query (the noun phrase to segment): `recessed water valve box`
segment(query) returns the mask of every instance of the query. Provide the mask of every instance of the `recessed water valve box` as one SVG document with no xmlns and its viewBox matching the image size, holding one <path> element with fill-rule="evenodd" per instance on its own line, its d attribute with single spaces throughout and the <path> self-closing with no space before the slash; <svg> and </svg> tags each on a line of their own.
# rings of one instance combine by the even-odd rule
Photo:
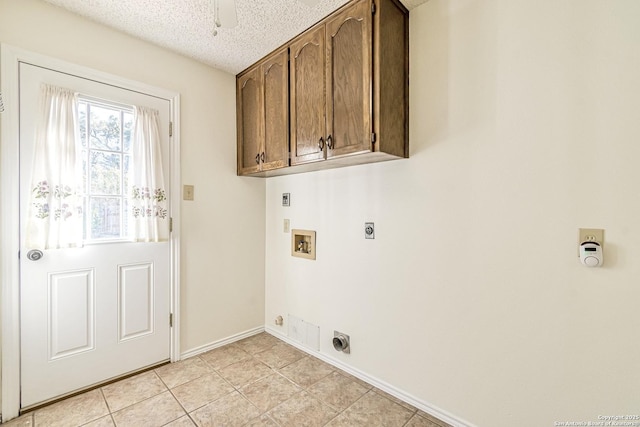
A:
<svg viewBox="0 0 640 427">
<path fill-rule="evenodd" d="M 316 232 L 311 230 L 305 230 L 293 229 L 291 232 L 291 254 L 292 256 L 304 258 L 312 260 L 316 260 Z"/>
</svg>

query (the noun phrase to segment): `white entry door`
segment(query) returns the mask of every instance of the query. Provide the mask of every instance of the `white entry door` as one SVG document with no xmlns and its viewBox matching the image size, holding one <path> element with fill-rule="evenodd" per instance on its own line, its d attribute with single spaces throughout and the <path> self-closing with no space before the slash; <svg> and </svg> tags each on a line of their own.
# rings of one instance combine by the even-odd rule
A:
<svg viewBox="0 0 640 427">
<path fill-rule="evenodd" d="M 170 102 L 166 100 L 31 65 L 21 63 L 19 71 L 20 83 L 20 144 L 21 232 L 24 237 L 27 212 L 33 185 L 31 181 L 34 146 L 41 82 L 73 90 L 80 94 L 79 115 L 83 137 L 83 167 L 85 175 L 85 242 L 83 248 L 44 250 L 39 260 L 30 260 L 22 237 L 20 262 L 21 292 L 21 407 L 26 408 L 154 364 L 170 360 L 170 243 L 135 243 L 127 241 L 126 230 L 127 193 L 124 189 L 129 158 L 128 147 L 133 118 L 132 105 L 154 108 L 159 111 L 165 179 L 169 176 L 169 132 Z"/>
</svg>

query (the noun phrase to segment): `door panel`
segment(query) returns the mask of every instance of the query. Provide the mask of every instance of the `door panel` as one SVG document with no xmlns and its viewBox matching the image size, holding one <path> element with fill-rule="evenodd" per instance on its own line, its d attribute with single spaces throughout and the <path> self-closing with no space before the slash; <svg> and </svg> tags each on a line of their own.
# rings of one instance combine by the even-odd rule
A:
<svg viewBox="0 0 640 427">
<path fill-rule="evenodd" d="M 291 121 L 291 164 L 297 164 L 325 159 L 326 138 L 325 109 L 325 27 L 321 26 L 315 30 L 305 34 L 292 43 L 290 47 L 291 55 L 290 59 Z"/>
<path fill-rule="evenodd" d="M 360 1 L 337 16 L 327 23 L 327 47 L 328 51 L 327 74 L 327 132 L 331 136 L 326 157 L 333 157 L 366 151 L 371 149 L 371 63 L 371 12 L 368 1 Z"/>
<path fill-rule="evenodd" d="M 169 304 L 170 300 L 170 243 L 133 243 L 120 240 L 100 243 L 86 243 L 84 248 L 44 250 L 41 260 L 31 261 L 25 255 L 30 250 L 21 243 L 20 272 L 21 405 L 23 409 L 167 360 L 170 356 Z M 161 128 L 162 152 L 165 181 L 169 176 L 169 101 L 26 64 L 20 63 L 20 144 L 21 232 L 23 236 L 26 225 L 25 217 L 31 191 L 31 173 L 41 82 L 71 89 L 94 100 L 149 107 L 158 110 Z M 170 187 L 166 181 L 164 185 L 168 201 Z"/>
<path fill-rule="evenodd" d="M 49 323 L 50 361 L 61 357 L 68 356 L 95 349 L 95 319 L 94 315 L 95 297 L 95 285 L 93 268 L 88 270 L 50 273 L 48 279 L 48 301 Z"/>
<path fill-rule="evenodd" d="M 153 263 L 142 263 L 142 264 L 119 266 L 119 279 L 118 283 L 119 295 L 119 305 L 118 309 L 120 326 L 120 341 L 154 333 L 153 303 L 155 287 L 153 277 Z"/>
</svg>

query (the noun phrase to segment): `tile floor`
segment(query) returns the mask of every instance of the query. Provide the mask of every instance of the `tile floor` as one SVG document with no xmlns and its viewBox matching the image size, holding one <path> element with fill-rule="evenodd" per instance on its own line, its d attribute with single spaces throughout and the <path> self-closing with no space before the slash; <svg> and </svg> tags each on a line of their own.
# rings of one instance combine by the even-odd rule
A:
<svg viewBox="0 0 640 427">
<path fill-rule="evenodd" d="M 270 335 L 263 333 L 174 364 L 170 364 L 79 395 L 24 415 L 3 425 L 3 427 L 44 426 L 89 426 L 93 427 L 122 426 L 148 427 L 155 426 L 181 427 L 194 426 L 280 426 L 303 427 L 323 426 L 338 427 L 347 426 L 450 427 L 446 424 L 350 375 L 306 354 Z"/>
</svg>

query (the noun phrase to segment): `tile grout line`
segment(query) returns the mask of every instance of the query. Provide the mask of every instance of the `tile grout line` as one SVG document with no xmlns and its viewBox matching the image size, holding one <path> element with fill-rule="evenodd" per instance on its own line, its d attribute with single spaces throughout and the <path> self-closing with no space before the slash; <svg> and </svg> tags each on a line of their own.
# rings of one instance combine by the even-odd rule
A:
<svg viewBox="0 0 640 427">
<path fill-rule="evenodd" d="M 236 392 L 250 404 L 260 410 L 256 405 L 252 402 L 242 393 L 241 388 L 254 383 L 271 375 L 273 375 L 273 372 L 263 377 L 237 387 L 221 374 L 220 370 L 213 367 L 210 363 L 203 359 L 198 354 L 198 358 L 227 384 L 233 389 L 233 391 L 204 404 L 194 409 L 190 412 L 184 407 L 173 393 L 173 389 L 168 389 L 172 394 L 192 421 L 197 425 L 195 421 L 191 416 L 192 413 L 206 406 L 216 402 L 234 392 Z M 178 385 L 174 388 L 184 385 L 203 377 L 204 375 L 193 379 L 182 384 Z M 223 369 L 234 364 L 232 363 L 219 369 Z M 259 418 L 267 412 L 260 412 Z M 252 354 L 248 353 L 251 358 L 255 359 Z M 241 363 L 249 359 L 236 362 L 237 363 Z M 238 348 L 243 351 L 245 351 L 237 346 L 234 347 Z M 255 418 L 249 421 L 250 422 L 256 419 Z M 257 360 L 261 363 L 263 362 Z"/>
<path fill-rule="evenodd" d="M 114 414 L 137 404 L 145 401 L 149 399 L 157 396 L 169 390 L 169 389 L 164 382 L 160 377 L 155 371 L 155 369 L 153 369 L 138 375 L 143 375 L 149 372 L 153 372 L 156 378 L 161 382 L 165 389 L 160 392 L 144 398 L 143 399 L 126 405 L 116 410 L 112 410 L 110 404 L 109 406 L 108 400 L 104 394 L 103 387 L 100 388 L 100 392 L 101 391 L 106 401 L 108 410 L 110 415 L 114 415 Z M 126 381 L 130 379 L 136 377 L 134 376 L 126 378 L 121 381 Z"/>
<path fill-rule="evenodd" d="M 192 421 L 194 421 L 189 415 L 189 413 L 180 401 L 175 395 L 173 391 L 173 389 L 168 389 L 169 392 L 174 399 L 182 409 L 184 411 L 185 415 L 189 417 Z M 166 425 L 171 423 L 177 420 L 178 419 L 182 418 L 183 415 L 181 415 L 181 416 L 165 424 Z"/>
<path fill-rule="evenodd" d="M 266 366 L 272 372 L 262 377 L 246 383 L 237 387 L 233 384 L 231 384 L 238 393 L 251 405 L 261 411 L 259 415 L 248 421 L 244 424 L 245 426 L 259 418 L 265 417 L 277 426 L 279 427 L 282 425 L 279 423 L 270 416 L 269 412 L 279 405 L 277 405 L 264 411 L 256 406 L 245 394 L 242 389 L 258 382 L 273 375 L 278 375 L 300 388 L 302 388 L 279 372 L 279 368 L 272 366 L 255 356 L 273 349 L 277 343 L 268 348 L 254 353 L 245 350 L 239 346 L 236 347 L 246 352 L 252 360 Z M 294 394 L 294 396 L 302 392 L 302 390 Z M 222 373 L 219 374 L 222 378 Z M 241 364 L 242 362 L 236 362 Z"/>
<path fill-rule="evenodd" d="M 247 352 L 253 360 L 263 364 L 269 368 L 272 372 L 268 375 L 245 384 L 236 389 L 237 392 L 251 404 L 255 407 L 261 411 L 260 415 L 244 424 L 246 425 L 258 418 L 265 416 L 274 423 L 278 426 L 280 426 L 268 413 L 274 408 L 268 408 L 267 410 L 263 411 L 259 408 L 243 393 L 241 389 L 253 384 L 272 375 L 276 374 L 280 374 L 277 368 L 272 367 L 256 357 L 256 354 L 262 353 L 271 350 L 275 345 L 260 352 L 252 353 Z"/>
<path fill-rule="evenodd" d="M 180 406 L 184 411 L 187 417 L 197 426 L 198 424 L 195 419 L 191 415 L 192 413 L 204 407 L 221 399 L 231 393 L 231 392 L 219 397 L 196 408 L 189 412 L 175 395 L 172 389 L 167 387 L 169 391 L 174 398 Z M 227 384 L 235 390 L 235 387 L 225 378 L 208 362 L 200 357 L 201 355 L 194 356 L 206 365 L 211 371 L 217 375 Z M 174 389 L 187 384 L 203 377 L 209 374 L 205 374 L 181 384 L 175 386 Z M 166 384 L 159 375 L 161 382 L 162 380 L 166 387 Z"/>
<path fill-rule="evenodd" d="M 259 415 L 259 417 L 266 416 L 269 420 L 273 422 L 278 426 L 282 425 L 275 420 L 274 420 L 270 413 L 275 409 L 296 396 L 300 395 L 303 392 L 307 392 L 309 396 L 315 399 L 322 404 L 326 404 L 309 393 L 308 389 L 297 383 L 291 378 L 287 377 L 281 370 L 309 356 L 302 354 L 302 356 L 296 360 L 279 367 L 270 365 L 257 357 L 257 355 L 271 350 L 279 343 L 276 343 L 270 347 L 261 351 L 258 351 L 254 353 L 249 353 L 252 359 L 268 367 L 272 372 L 272 374 L 266 376 L 255 380 L 243 385 L 239 388 L 235 389 L 252 404 L 250 400 L 240 389 L 249 386 L 271 375 L 276 374 L 283 378 L 301 390 L 288 397 L 285 401 L 281 402 L 273 407 L 266 410 Z M 318 382 L 325 378 L 324 376 L 323 378 L 318 380 Z M 330 408 L 333 408 L 329 405 Z"/>
<path fill-rule="evenodd" d="M 328 420 L 324 425 L 328 425 L 330 423 L 342 414 L 352 405 L 368 393 L 369 390 L 365 391 L 359 398 L 346 408 L 342 410 L 325 401 L 310 391 L 311 387 L 321 382 L 333 374 L 334 372 L 339 373 L 336 368 L 329 366 L 331 372 L 311 384 L 306 387 L 304 387 L 285 375 L 280 370 L 301 360 L 305 357 L 321 362 L 323 362 L 311 355 L 304 355 L 303 357 L 278 369 L 278 373 L 293 384 L 303 389 L 295 395 L 305 392 L 312 398 L 325 405 L 336 412 L 335 416 Z M 276 406 L 277 407 L 286 402 L 286 401 Z M 291 396 L 288 400 L 294 396 Z"/>
<path fill-rule="evenodd" d="M 344 414 L 348 411 L 347 410 L 353 406 L 359 401 L 365 397 L 371 390 L 368 390 L 364 393 L 357 399 L 343 410 L 335 417 L 330 421 L 329 420 L 329 424 L 331 422 L 340 416 Z M 346 415 L 343 416 L 348 419 L 349 419 L 349 417 L 347 413 Z"/>
<path fill-rule="evenodd" d="M 108 413 L 110 416 L 112 413 L 112 411 L 108 401 L 106 398 L 106 396 L 104 394 L 103 387 L 100 387 L 100 392 L 104 400 L 107 407 Z M 114 424 L 115 426 L 115 421 Z"/>
<path fill-rule="evenodd" d="M 149 396 L 139 401 L 133 403 L 129 405 L 123 407 L 117 410 L 112 412 L 107 401 L 107 408 L 109 409 L 109 413 L 115 426 L 118 427 L 114 417 L 115 413 L 120 412 L 128 408 L 130 408 L 138 404 L 140 404 L 158 396 L 166 392 L 169 392 L 179 405 L 182 407 L 180 403 L 175 397 L 169 388 L 161 377 L 157 373 L 155 368 L 151 370 L 165 388 L 166 389 L 151 396 Z M 175 421 L 173 420 L 168 423 Z M 101 389 L 102 393 L 102 387 Z M 106 396 L 105 399 L 106 402 Z"/>
</svg>

